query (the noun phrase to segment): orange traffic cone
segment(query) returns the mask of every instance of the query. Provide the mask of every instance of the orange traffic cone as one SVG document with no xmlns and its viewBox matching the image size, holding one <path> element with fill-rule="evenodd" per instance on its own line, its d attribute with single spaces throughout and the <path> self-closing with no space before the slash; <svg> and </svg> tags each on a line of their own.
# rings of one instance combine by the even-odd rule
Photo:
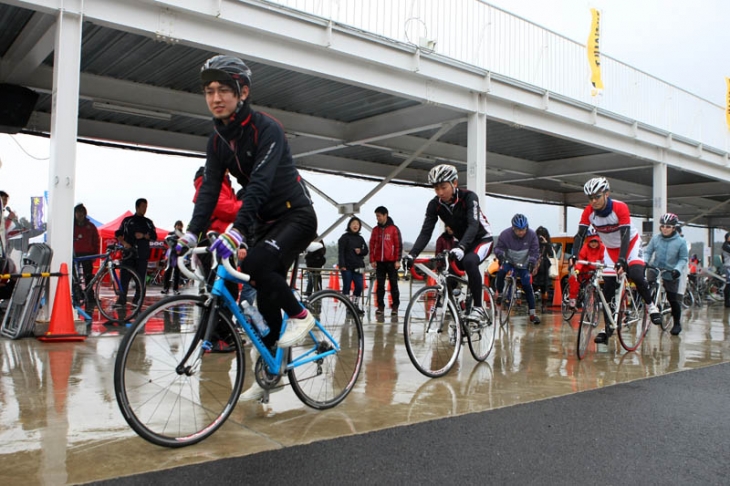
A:
<svg viewBox="0 0 730 486">
<path fill-rule="evenodd" d="M 388 297 L 389 305 L 392 309 L 393 304 L 392 289 L 392 287 L 390 281 L 388 281 L 388 291 L 389 299 Z"/>
<path fill-rule="evenodd" d="M 562 295 L 563 293 L 561 287 L 560 277 L 559 275 L 555 278 L 555 282 L 553 288 L 553 292 L 552 307 L 562 307 Z"/>
<path fill-rule="evenodd" d="M 68 279 L 68 269 L 66 263 L 62 263 L 60 269 L 62 275 L 59 279 L 56 291 L 48 332 L 43 336 L 38 337 L 38 340 L 46 342 L 58 342 L 85 341 L 86 336 L 80 335 L 75 331 L 70 290 Z"/>
<path fill-rule="evenodd" d="M 339 291 L 341 290 L 340 283 L 339 275 L 339 271 L 336 267 L 334 271 L 330 273 L 330 276 L 328 286 L 331 290 Z"/>
</svg>

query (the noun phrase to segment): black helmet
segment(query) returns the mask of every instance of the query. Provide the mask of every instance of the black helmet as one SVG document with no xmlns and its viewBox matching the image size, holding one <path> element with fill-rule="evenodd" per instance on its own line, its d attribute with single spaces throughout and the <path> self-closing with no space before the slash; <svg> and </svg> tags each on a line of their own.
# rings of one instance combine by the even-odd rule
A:
<svg viewBox="0 0 730 486">
<path fill-rule="evenodd" d="M 251 87 L 251 80 L 252 72 L 241 59 L 232 56 L 222 55 L 217 55 L 207 60 L 201 68 L 201 80 L 204 86 L 215 81 L 229 85 L 235 88 L 238 96 L 240 96 L 242 86 L 246 85 Z"/>
</svg>

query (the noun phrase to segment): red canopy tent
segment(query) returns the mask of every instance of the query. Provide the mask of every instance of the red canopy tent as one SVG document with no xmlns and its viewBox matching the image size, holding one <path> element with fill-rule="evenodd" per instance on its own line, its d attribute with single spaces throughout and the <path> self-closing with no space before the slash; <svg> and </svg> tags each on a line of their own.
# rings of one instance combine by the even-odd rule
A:
<svg viewBox="0 0 730 486">
<path fill-rule="evenodd" d="M 120 226 L 123 219 L 134 214 L 129 210 L 113 220 L 106 223 L 98 228 L 101 247 L 100 252 L 105 251 L 108 245 L 117 243 L 117 239 L 114 234 Z M 169 231 L 156 227 L 157 241 L 150 242 L 151 251 L 150 262 L 156 262 L 163 258 L 165 253 L 166 247 L 164 241 L 165 237 L 169 234 Z"/>
</svg>

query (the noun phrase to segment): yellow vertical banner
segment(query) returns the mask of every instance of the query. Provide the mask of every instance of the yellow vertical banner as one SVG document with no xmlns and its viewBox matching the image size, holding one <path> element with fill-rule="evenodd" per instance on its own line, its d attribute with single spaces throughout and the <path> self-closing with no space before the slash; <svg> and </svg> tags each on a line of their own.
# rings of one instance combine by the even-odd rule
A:
<svg viewBox="0 0 730 486">
<path fill-rule="evenodd" d="M 603 90 L 604 86 L 601 77 L 601 67 L 599 41 L 600 41 L 600 12 L 594 8 L 590 9 L 592 17 L 591 26 L 587 44 L 587 52 L 588 60 L 591 72 L 592 96 L 598 94 L 599 90 Z"/>
<path fill-rule="evenodd" d="M 727 90 L 726 101 L 726 121 L 729 131 L 730 129 L 730 78 L 726 77 Z"/>
</svg>

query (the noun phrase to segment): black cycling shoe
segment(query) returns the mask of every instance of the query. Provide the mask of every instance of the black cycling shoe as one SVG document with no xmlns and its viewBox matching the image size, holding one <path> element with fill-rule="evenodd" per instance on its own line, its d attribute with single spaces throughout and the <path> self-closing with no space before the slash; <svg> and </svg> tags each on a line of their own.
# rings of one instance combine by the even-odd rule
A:
<svg viewBox="0 0 730 486">
<path fill-rule="evenodd" d="M 609 336 L 608 335 L 605 331 L 601 331 L 594 337 L 594 342 L 598 344 L 607 344 Z"/>
</svg>

